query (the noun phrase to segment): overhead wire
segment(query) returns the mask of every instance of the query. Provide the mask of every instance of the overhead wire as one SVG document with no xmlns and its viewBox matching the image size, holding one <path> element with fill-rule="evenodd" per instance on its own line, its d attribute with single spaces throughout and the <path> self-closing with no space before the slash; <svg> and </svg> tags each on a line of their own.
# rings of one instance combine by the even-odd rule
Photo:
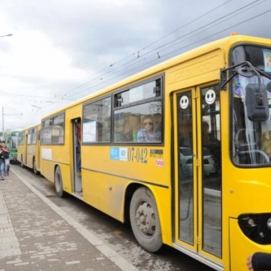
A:
<svg viewBox="0 0 271 271">
<path fill-rule="evenodd" d="M 0 93 L 1 93 L 8 96 L 13 96 L 26 98 L 31 99 L 51 99 L 51 96 L 46 96 L 48 97 L 43 96 L 39 96 L 27 95 L 15 93 L 11 93 L 1 90 L 0 89 Z"/>
<path fill-rule="evenodd" d="M 230 0 L 210 10 L 202 15 L 180 27 L 166 35 L 151 43 L 145 46 L 139 50 L 130 55 L 129 55 L 114 63 L 109 65 L 109 69 L 110 67 L 111 68 L 124 60 L 136 55 L 138 56 L 139 52 L 140 52 L 153 45 L 176 32 L 180 30 L 197 21 L 207 15 L 220 8 L 228 3 L 232 1 L 233 0 Z M 111 70 L 105 73 L 100 76 L 97 76 L 89 81 L 83 83 L 79 83 L 79 85 L 76 85 L 75 88 L 80 87 L 83 86 L 92 81 L 98 79 L 102 80 L 102 76 L 107 75 L 105 74 L 111 73 Z M 59 95 L 63 97 L 67 94 L 61 95 L 61 93 L 65 93 L 66 90 L 72 91 L 74 88 L 70 89 L 70 87 L 68 87 L 63 90 L 58 92 L 54 95 L 55 97 Z M 140 57 L 136 57 L 135 59 L 130 60 L 119 66 L 119 68 L 131 62 L 135 61 Z M 105 68 L 99 71 L 92 76 L 94 76 L 107 69 L 108 69 L 108 67 Z"/>
<path fill-rule="evenodd" d="M 164 44 L 150 51 L 143 55 L 144 56 L 153 52 L 157 50 L 158 49 L 171 44 L 176 41 L 178 41 L 183 38 L 187 36 L 191 36 L 190 38 L 196 35 L 197 34 L 191 35 L 192 33 L 203 32 L 198 30 L 206 30 L 208 26 L 212 27 L 216 25 L 222 21 L 229 18 L 234 17 L 239 14 L 260 4 L 256 2 L 263 2 L 267 0 L 257 0 L 241 8 L 227 14 L 207 24 L 192 31 L 188 31 L 190 32 L 177 38 L 170 42 Z M 159 52 L 161 52 L 160 50 Z M 251 6 L 252 5 L 254 6 Z M 244 9 L 246 10 L 243 10 Z M 238 14 L 235 14 L 236 13 Z"/>
<path fill-rule="evenodd" d="M 226 4 L 232 1 L 233 0 L 230 0 L 214 8 L 200 16 L 193 20 L 187 23 L 179 28 L 178 28 L 175 30 L 164 36 L 154 42 L 151 43 L 146 46 L 145 46 L 140 50 L 138 51 L 140 51 L 147 48 L 161 40 L 167 37 L 180 30 L 181 29 L 182 29 L 195 22 L 209 14 L 225 5 Z"/>
<path fill-rule="evenodd" d="M 209 28 L 212 27 L 221 20 L 225 20 L 228 16 L 230 18 L 235 16 L 237 16 L 233 14 L 237 13 L 238 16 L 241 12 L 248 11 L 246 10 L 253 8 L 257 4 L 260 4 L 256 2 L 263 2 L 267 0 L 257 0 L 239 9 L 224 16 L 209 23 L 182 36 L 172 41 L 158 47 L 149 52 L 145 53 L 142 57 L 147 55 L 155 51 L 160 48 L 164 47 L 165 45 L 172 45 L 167 48 L 159 51 L 160 57 L 161 59 L 161 52 L 173 46 L 177 46 L 176 45 L 171 43 L 178 41 L 183 38 L 189 36 L 190 36 L 189 39 L 197 34 L 191 35 L 193 33 L 199 33 L 206 30 L 205 28 L 209 26 Z M 190 46 L 194 44 L 196 44 L 202 41 L 203 40 L 199 40 L 197 41 L 189 44 L 183 47 L 178 48 L 178 50 L 175 50 L 168 53 L 165 55 L 168 55 L 175 52 Z M 147 64 L 146 63 L 142 65 L 141 64 L 138 66 L 130 70 L 126 71 L 120 75 L 116 76 L 118 77 L 138 68 L 143 66 Z M 85 89 L 69 94 L 65 95 L 68 97 L 76 95 L 86 90 L 87 89 Z M 222 30 L 218 31 L 215 35 L 233 27 L 242 24 L 242 22 Z M 102 83 L 99 83 L 91 87 L 95 87 L 102 84 L 107 81 L 104 80 Z M 121 68 L 122 67 L 117 67 L 113 72 Z M 150 62 L 152 62 L 158 58 L 156 57 L 155 59 Z M 255 18 L 259 16 L 257 16 L 252 17 Z M 111 80 L 115 78 L 113 78 L 108 79 Z M 248 21 L 247 19 L 245 22 Z M 213 35 L 209 36 L 212 37 Z M 146 60 L 147 58 L 143 59 Z M 75 90 L 76 88 L 72 89 Z M 90 86 L 87 87 L 90 88 Z M 211 25 L 214 24 L 213 26 Z"/>
<path fill-rule="evenodd" d="M 132 71 L 140 68 L 157 60 L 157 56 L 156 58 L 146 63 L 140 65 L 124 72 L 112 78 L 105 80 L 100 76 L 98 76 L 92 80 L 84 83 L 71 89 L 71 90 L 65 93 L 65 97 L 71 97 L 91 88 L 88 84 L 88 83 L 92 82 L 96 82 L 97 79 L 104 81 L 92 86 L 91 87 L 93 88 L 100 85 L 117 78 L 128 73 Z M 194 33 L 200 29 L 202 29 L 205 27 L 210 26 L 216 22 L 220 20 L 224 19 L 228 16 L 234 17 L 233 13 L 239 12 L 239 15 L 241 10 L 246 8 L 250 6 L 254 4 L 254 6 L 259 4 L 265 1 L 257 0 L 231 13 L 213 21 L 213 22 L 209 23 L 206 25 L 199 28 L 172 41 L 162 45 L 140 56 L 140 58 L 149 54 L 164 46 L 169 45 L 178 40 Z M 168 55 L 197 43 L 204 40 L 233 27 L 241 24 L 248 21 L 260 16 L 271 11 L 266 11 L 242 22 L 226 28 L 215 33 L 198 41 L 189 44 L 176 50 L 170 52 L 165 54 L 161 57 L 161 52 L 168 49 L 168 48 L 159 51 L 160 55 L 160 58 L 164 57 Z M 138 59 L 133 59 L 122 65 L 110 71 L 103 74 L 103 77 L 108 74 L 112 73 L 130 63 Z M 205 16 L 214 10 L 224 5 L 225 3 L 201 16 L 200 15 L 201 19 L 204 15 Z M 157 41 L 159 41 L 182 28 L 184 27 L 180 27 L 180 28 L 163 37 Z M 75 92 L 73 91 L 83 86 L 87 87 L 82 90 Z M 142 50 L 156 43 L 154 42 L 146 46 L 141 49 Z M 185 25 L 186 26 L 193 22 L 199 19 L 198 18 Z M 72 90 L 74 93 L 69 94 Z M 128 57 L 121 59 L 127 59 Z M 119 61 L 114 64 L 121 62 Z M 50 105 L 45 105 L 46 107 Z M 58 94 L 56 93 L 55 97 Z M 227 1 L 227 3 L 231 1 Z M 127 65 L 130 66 L 132 65 Z"/>
</svg>

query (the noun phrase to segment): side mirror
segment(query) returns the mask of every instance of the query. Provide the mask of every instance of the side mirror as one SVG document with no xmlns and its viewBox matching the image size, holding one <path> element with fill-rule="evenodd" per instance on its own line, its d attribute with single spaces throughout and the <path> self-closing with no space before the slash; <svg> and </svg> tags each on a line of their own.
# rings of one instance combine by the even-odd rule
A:
<svg viewBox="0 0 271 271">
<path fill-rule="evenodd" d="M 267 93 L 266 89 L 262 84 L 261 89 L 260 91 L 259 86 L 259 84 L 248 84 L 246 87 L 246 96 L 245 101 L 247 109 L 247 113 L 248 117 L 251 121 L 266 121 L 269 117 L 269 111 Z"/>
</svg>

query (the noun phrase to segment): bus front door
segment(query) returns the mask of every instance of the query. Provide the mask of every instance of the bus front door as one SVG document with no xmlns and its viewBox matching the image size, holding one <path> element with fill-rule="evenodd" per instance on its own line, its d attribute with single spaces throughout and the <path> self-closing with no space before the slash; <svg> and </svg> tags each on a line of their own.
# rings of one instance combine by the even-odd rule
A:
<svg viewBox="0 0 271 271">
<path fill-rule="evenodd" d="M 28 146 L 29 138 L 27 133 L 25 137 L 24 152 L 23 161 L 21 161 L 21 166 L 28 166 L 28 157 L 27 159 L 28 155 Z"/>
<path fill-rule="evenodd" d="M 218 85 L 211 85 L 211 86 L 182 91 L 177 93 L 174 100 L 175 106 L 175 138 L 177 142 L 175 145 L 175 181 L 175 236 L 176 244 L 180 250 L 201 260 L 213 267 L 222 266 L 222 245 L 221 186 L 221 155 L 220 132 L 220 93 Z"/>
<path fill-rule="evenodd" d="M 77 119 L 72 120 L 73 132 L 73 138 L 72 142 L 73 146 L 73 159 L 74 177 L 74 192 L 76 193 L 80 193 L 82 197 L 82 186 L 81 167 L 81 122 L 79 118 Z M 79 131 L 80 128 L 80 133 Z M 80 136 L 80 140 L 79 138 Z"/>
</svg>

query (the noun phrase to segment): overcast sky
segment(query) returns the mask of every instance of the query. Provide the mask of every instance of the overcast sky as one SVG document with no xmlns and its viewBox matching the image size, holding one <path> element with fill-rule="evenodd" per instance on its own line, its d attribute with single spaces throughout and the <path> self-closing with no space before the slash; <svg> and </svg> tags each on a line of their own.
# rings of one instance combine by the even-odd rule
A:
<svg viewBox="0 0 271 271">
<path fill-rule="evenodd" d="M 271 38 L 270 24 L 271 6 L 269 0 L 246 0 L 240 1 L 232 0 L 92 0 L 0 0 L 0 36 L 12 33 L 13 37 L 0 37 L 0 107 L 5 109 L 1 111 L 0 128 L 1 132 L 3 127 L 2 121 L 4 117 L 4 129 L 26 128 L 39 122 L 41 117 L 69 103 L 144 69 L 190 49 L 210 41 L 227 36 L 232 32 L 237 32 L 241 34 Z"/>
</svg>

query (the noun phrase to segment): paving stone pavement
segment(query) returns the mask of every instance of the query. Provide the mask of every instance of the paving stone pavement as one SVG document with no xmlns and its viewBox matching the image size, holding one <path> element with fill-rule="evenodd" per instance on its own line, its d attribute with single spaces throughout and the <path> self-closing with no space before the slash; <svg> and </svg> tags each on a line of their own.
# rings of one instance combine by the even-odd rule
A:
<svg viewBox="0 0 271 271">
<path fill-rule="evenodd" d="M 137 271 L 137 269 L 100 240 L 93 234 L 51 202 L 24 179 L 16 169 L 12 169 L 10 175 L 3 181 L 0 180 L 0 271 L 9 271 L 13 270 L 32 271 L 64 270 L 81 271 Z"/>
</svg>

